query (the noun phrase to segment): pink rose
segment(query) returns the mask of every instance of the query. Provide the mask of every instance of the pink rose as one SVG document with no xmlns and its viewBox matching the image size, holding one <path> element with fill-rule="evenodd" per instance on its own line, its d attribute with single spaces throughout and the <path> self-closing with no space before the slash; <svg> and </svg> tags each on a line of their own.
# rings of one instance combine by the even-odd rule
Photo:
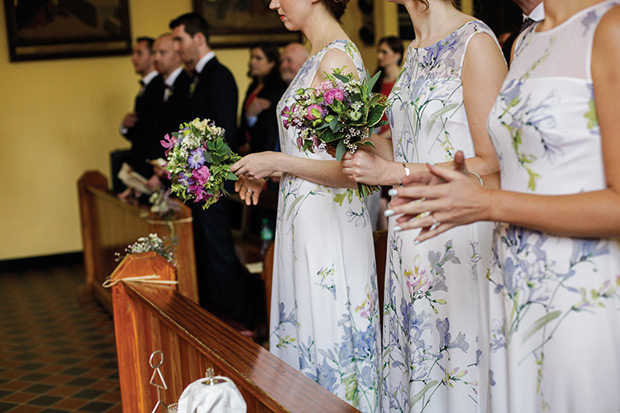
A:
<svg viewBox="0 0 620 413">
<path fill-rule="evenodd" d="M 328 104 L 332 104 L 334 100 L 343 101 L 344 99 L 344 92 L 339 89 L 329 89 L 331 90 L 327 90 L 324 94 L 324 99 L 327 103 Z"/>
<path fill-rule="evenodd" d="M 322 118 L 323 114 L 324 114 L 323 110 L 319 105 L 315 104 L 312 105 L 311 105 L 306 109 L 306 113 L 305 117 L 306 119 L 311 121 L 313 120 Z"/>
<path fill-rule="evenodd" d="M 207 181 L 208 181 L 210 177 L 210 173 L 209 168 L 205 165 L 197 169 L 192 172 L 192 179 L 193 179 L 198 182 L 199 185 L 205 185 Z"/>
</svg>

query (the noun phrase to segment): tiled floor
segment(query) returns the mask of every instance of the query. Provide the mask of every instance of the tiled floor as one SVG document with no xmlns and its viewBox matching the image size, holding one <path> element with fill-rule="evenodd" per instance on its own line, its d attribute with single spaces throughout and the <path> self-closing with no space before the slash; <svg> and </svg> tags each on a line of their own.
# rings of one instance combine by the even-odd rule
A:
<svg viewBox="0 0 620 413">
<path fill-rule="evenodd" d="M 83 268 L 80 264 L 33 271 L 0 272 L 0 412 L 95 412 L 104 413 L 121 411 L 113 322 L 110 316 L 95 302 L 89 299 L 79 298 L 78 289 L 84 282 Z"/>
</svg>

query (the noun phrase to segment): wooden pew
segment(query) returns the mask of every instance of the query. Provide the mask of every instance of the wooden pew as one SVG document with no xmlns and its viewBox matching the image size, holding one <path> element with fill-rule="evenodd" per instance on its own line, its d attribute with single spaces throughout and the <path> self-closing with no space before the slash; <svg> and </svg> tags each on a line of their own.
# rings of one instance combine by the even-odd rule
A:
<svg viewBox="0 0 620 413">
<path fill-rule="evenodd" d="M 129 412 L 150 412 L 157 402 L 157 390 L 148 383 L 153 371 L 148 360 L 153 351 L 162 350 L 164 359 L 161 371 L 168 388 L 162 391 L 162 399 L 167 405 L 177 402 L 184 388 L 190 383 L 203 377 L 207 368 L 212 367 L 217 375 L 223 375 L 233 380 L 243 396 L 248 406 L 248 412 L 357 412 L 357 410 L 324 389 L 255 343 L 246 338 L 169 286 L 142 284 L 122 281 L 112 287 L 115 326 L 121 391 L 123 410 Z M 174 279 L 174 268 L 156 253 L 144 253 L 128 256 L 111 275 L 112 280 L 121 280 L 130 277 L 158 274 L 164 279 Z"/>
<path fill-rule="evenodd" d="M 146 236 L 150 233 L 157 233 L 161 238 L 170 237 L 175 234 L 178 239 L 175 254 L 179 291 L 193 301 L 198 302 L 191 210 L 186 206 L 181 204 L 180 210 L 171 221 L 164 221 L 151 215 L 147 206 L 134 206 L 120 201 L 113 193 L 109 192 L 106 178 L 97 171 L 88 171 L 83 174 L 78 183 L 83 248 L 87 291 L 93 294 L 108 310 L 112 312 L 112 304 L 110 290 L 103 288 L 102 284 L 118 264 L 115 260 L 115 252 L 123 253 L 126 246 L 134 242 L 141 236 Z"/>
</svg>

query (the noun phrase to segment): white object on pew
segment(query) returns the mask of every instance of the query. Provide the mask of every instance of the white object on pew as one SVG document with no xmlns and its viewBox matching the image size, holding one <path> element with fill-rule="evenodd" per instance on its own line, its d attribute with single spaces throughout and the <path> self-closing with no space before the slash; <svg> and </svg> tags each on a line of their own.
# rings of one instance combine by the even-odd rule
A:
<svg viewBox="0 0 620 413">
<path fill-rule="evenodd" d="M 241 394 L 232 380 L 226 377 L 220 376 L 213 377 L 213 368 L 207 369 L 206 377 L 193 382 L 186 387 L 180 397 L 177 408 L 179 413 L 246 413 L 247 406 Z"/>
</svg>

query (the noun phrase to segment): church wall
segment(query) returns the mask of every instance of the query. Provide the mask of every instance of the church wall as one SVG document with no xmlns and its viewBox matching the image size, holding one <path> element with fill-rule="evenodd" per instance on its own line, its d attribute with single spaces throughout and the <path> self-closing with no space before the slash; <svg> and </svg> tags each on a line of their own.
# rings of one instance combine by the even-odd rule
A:
<svg viewBox="0 0 620 413">
<path fill-rule="evenodd" d="M 85 58 L 9 63 L 4 10 L 0 9 L 0 260 L 49 255 L 78 251 L 82 249 L 76 183 L 83 171 L 96 169 L 109 176 L 109 154 L 112 149 L 129 147 L 118 131 L 122 116 L 132 109 L 138 78 L 134 73 L 128 56 L 93 58 Z M 154 37 L 167 30 L 167 25 L 171 18 L 190 10 L 191 0 L 129 0 L 132 36 L 147 35 Z M 246 76 L 248 56 L 247 49 L 216 50 L 220 60 L 231 69 L 238 83 L 241 99 L 249 82 Z M 345 28 L 360 48 L 369 70 L 373 71 L 376 65 L 374 46 L 363 47 L 358 35 L 362 17 L 356 1 L 352 1 L 344 19 Z M 392 4 L 386 4 L 384 0 L 375 0 L 376 38 L 380 37 L 385 33 L 394 34 L 396 12 Z"/>
</svg>

